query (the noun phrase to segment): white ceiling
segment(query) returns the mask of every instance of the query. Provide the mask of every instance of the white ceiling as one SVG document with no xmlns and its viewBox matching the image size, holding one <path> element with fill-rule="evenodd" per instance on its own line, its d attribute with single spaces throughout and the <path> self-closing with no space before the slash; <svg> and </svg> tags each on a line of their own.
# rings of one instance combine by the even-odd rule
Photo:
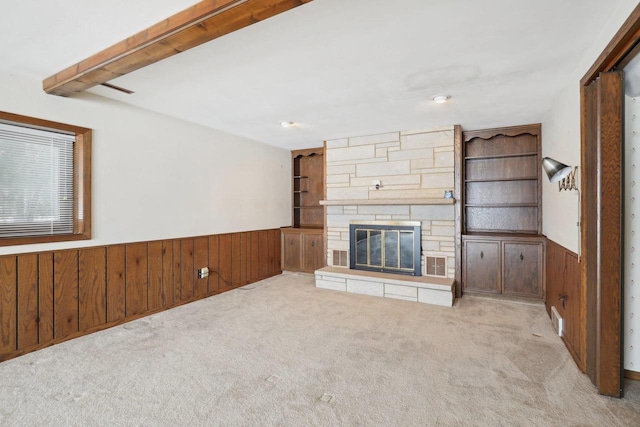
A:
<svg viewBox="0 0 640 427">
<path fill-rule="evenodd" d="M 577 66 L 597 36 L 596 28 L 620 0 L 395 0 L 317 0 L 110 82 L 136 92 L 130 96 L 100 86 L 89 91 L 144 108 L 288 149 L 319 146 L 326 139 L 460 123 L 466 130 L 540 122 L 558 92 L 575 78 Z M 106 3 L 82 0 L 23 0 L 4 5 L 0 20 L 0 69 L 43 79 L 197 2 L 192 0 L 111 0 Z M 451 95 L 450 102 L 436 105 L 430 99 L 437 94 Z M 278 124 L 284 120 L 297 123 L 286 130 Z"/>
</svg>

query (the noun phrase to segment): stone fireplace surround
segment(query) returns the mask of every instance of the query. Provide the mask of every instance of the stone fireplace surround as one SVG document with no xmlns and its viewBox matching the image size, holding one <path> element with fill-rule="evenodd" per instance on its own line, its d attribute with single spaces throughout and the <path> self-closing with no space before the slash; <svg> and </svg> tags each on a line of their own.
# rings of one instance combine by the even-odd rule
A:
<svg viewBox="0 0 640 427">
<path fill-rule="evenodd" d="M 455 234 L 454 199 L 443 199 L 444 191 L 454 189 L 454 126 L 428 130 L 398 132 L 336 140 L 326 142 L 326 178 L 327 198 L 322 202 L 326 207 L 327 251 L 327 267 L 316 271 L 316 287 L 451 306 L 454 300 L 455 254 Z M 447 257 L 447 278 L 425 276 L 411 277 L 384 273 L 366 272 L 333 266 L 333 250 L 349 251 L 349 225 L 351 221 L 421 221 L 421 243 L 423 255 Z"/>
</svg>

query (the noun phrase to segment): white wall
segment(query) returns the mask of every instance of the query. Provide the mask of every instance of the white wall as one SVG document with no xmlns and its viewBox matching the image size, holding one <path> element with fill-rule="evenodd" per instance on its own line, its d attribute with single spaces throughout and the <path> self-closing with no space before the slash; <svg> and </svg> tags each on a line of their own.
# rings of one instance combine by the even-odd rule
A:
<svg viewBox="0 0 640 427">
<path fill-rule="evenodd" d="M 0 110 L 89 128 L 93 129 L 92 162 L 92 222 L 93 238 L 89 241 L 0 247 L 0 255 L 5 254 L 192 236 L 280 227 L 291 223 L 290 173 L 291 163 L 288 151 L 229 134 L 143 110 L 87 93 L 75 98 L 63 98 L 45 94 L 41 88 L 41 81 L 0 71 Z"/>
<path fill-rule="evenodd" d="M 608 19 L 597 31 L 598 35 L 593 45 L 585 54 L 581 63 L 576 69 L 573 76 L 568 80 L 566 85 L 553 102 L 550 110 L 543 120 L 542 125 L 542 151 L 543 157 L 550 157 L 572 166 L 580 166 L 580 107 L 579 82 L 637 5 L 637 0 L 621 0 L 619 5 Z M 578 207 L 577 196 L 575 192 L 559 192 L 557 184 L 551 184 L 545 178 L 542 185 L 543 193 L 543 232 L 548 238 L 573 251 L 578 253 L 579 241 L 577 223 Z"/>
<path fill-rule="evenodd" d="M 638 207 L 640 200 L 640 98 L 633 98 L 625 96 L 625 166 L 624 177 L 625 181 L 624 260 L 624 315 L 623 319 L 624 331 L 624 369 L 640 372 L 640 246 L 637 238 L 640 234 L 640 211 Z"/>
</svg>

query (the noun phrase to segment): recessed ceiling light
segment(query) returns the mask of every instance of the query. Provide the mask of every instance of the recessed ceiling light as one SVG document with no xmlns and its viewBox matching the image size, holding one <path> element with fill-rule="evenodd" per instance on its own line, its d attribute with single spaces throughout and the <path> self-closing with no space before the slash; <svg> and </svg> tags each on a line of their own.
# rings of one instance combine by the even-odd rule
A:
<svg viewBox="0 0 640 427">
<path fill-rule="evenodd" d="M 284 121 L 280 122 L 280 124 L 283 128 L 285 128 L 291 127 L 295 124 L 293 122 L 288 121 Z"/>
<path fill-rule="evenodd" d="M 438 95 L 433 97 L 433 101 L 437 103 L 445 103 L 451 97 L 447 95 Z"/>
</svg>

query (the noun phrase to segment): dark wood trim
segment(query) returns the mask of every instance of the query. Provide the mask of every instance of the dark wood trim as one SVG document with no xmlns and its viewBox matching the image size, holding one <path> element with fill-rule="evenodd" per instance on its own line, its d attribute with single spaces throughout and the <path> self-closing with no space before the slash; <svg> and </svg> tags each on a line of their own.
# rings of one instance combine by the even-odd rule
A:
<svg viewBox="0 0 640 427">
<path fill-rule="evenodd" d="M 598 312 L 596 365 L 596 384 L 601 394 L 620 397 L 622 389 L 621 379 L 622 375 L 622 293 L 623 283 L 622 278 L 623 192 L 622 188 L 623 178 L 623 159 L 622 155 L 624 134 L 623 109 L 624 96 L 623 91 L 623 76 L 621 71 L 600 74 L 598 96 L 600 137 L 599 188 L 598 208 L 600 220 L 598 231 L 598 296 Z"/>
<path fill-rule="evenodd" d="M 596 345 L 596 331 L 597 311 L 596 307 L 597 297 L 597 262 L 586 262 L 597 258 L 597 220 L 598 212 L 597 207 L 598 191 L 598 147 L 595 142 L 598 138 L 597 108 L 596 104 L 597 96 L 597 85 L 594 83 L 585 87 L 581 87 L 581 180 L 581 254 L 582 258 L 581 267 L 581 283 L 583 284 L 581 298 L 582 308 L 581 312 L 582 338 L 579 349 L 581 357 L 584 361 L 583 370 L 590 378 L 594 385 L 596 380 L 595 365 Z"/>
<path fill-rule="evenodd" d="M 461 125 L 454 125 L 454 198 L 456 202 L 454 206 L 455 232 L 455 294 L 456 298 L 462 298 L 462 236 L 463 214 L 462 204 L 464 188 L 463 184 L 463 158 L 462 139 L 463 137 Z"/>
<path fill-rule="evenodd" d="M 313 0 L 204 0 L 142 31 L 43 80 L 43 88 L 46 93 L 63 96 L 67 96 L 96 86 L 215 39 L 309 2 Z"/>
<path fill-rule="evenodd" d="M 609 71 L 620 65 L 624 59 L 631 51 L 640 40 L 640 4 L 638 4 L 598 58 L 583 77 L 580 82 L 581 86 L 586 86 L 597 79 L 600 73 Z"/>
<path fill-rule="evenodd" d="M 48 130 L 69 132 L 75 134 L 76 138 L 74 145 L 74 184 L 75 188 L 74 201 L 74 233 L 67 235 L 23 237 L 17 238 L 0 238 L 0 246 L 8 246 L 28 244 L 86 240 L 91 239 L 91 170 L 92 157 L 91 153 L 92 141 L 92 129 L 52 121 L 0 111 L 0 121 L 9 122 L 15 124 L 33 128 Z"/>
<path fill-rule="evenodd" d="M 465 130 L 463 134 L 463 142 L 469 142 L 472 138 L 489 139 L 501 135 L 512 137 L 524 134 L 531 134 L 540 137 L 541 133 L 541 124 L 533 124 L 490 129 L 474 130 L 469 131 Z"/>
<path fill-rule="evenodd" d="M 640 372 L 625 370 L 624 373 L 624 377 L 628 379 L 640 381 Z"/>
<path fill-rule="evenodd" d="M 0 256 L 0 362 L 5 360 L 61 342 L 120 324 L 216 294 L 281 273 L 279 256 L 280 246 L 280 229 L 271 229 L 227 234 L 81 248 L 35 253 Z M 197 279 L 197 269 L 204 267 L 203 262 L 211 269 L 209 278 Z M 240 250 L 232 253 L 233 241 L 240 242 Z M 219 256 L 221 250 L 228 255 L 224 265 Z M 229 280 L 233 266 L 233 283 Z M 218 286 L 219 277 L 223 283 Z"/>
</svg>

